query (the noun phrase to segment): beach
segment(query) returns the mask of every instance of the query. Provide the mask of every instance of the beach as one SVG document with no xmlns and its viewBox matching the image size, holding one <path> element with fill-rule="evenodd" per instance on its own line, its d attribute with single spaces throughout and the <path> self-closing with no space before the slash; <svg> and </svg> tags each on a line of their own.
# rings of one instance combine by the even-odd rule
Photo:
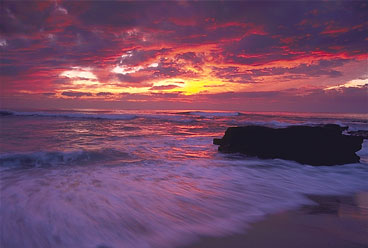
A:
<svg viewBox="0 0 368 248">
<path fill-rule="evenodd" d="M 362 192 L 352 196 L 309 196 L 310 199 L 314 201 L 317 205 L 306 205 L 296 210 L 287 211 L 265 217 L 263 220 L 252 224 L 241 234 L 237 234 L 223 237 L 203 237 L 193 244 L 183 247 L 188 248 L 218 248 L 231 247 L 235 248 L 254 247 L 264 248 L 273 247 L 294 247 L 307 248 L 311 247 L 320 248 L 330 247 L 339 248 L 359 248 L 368 247 L 368 192 Z"/>
</svg>

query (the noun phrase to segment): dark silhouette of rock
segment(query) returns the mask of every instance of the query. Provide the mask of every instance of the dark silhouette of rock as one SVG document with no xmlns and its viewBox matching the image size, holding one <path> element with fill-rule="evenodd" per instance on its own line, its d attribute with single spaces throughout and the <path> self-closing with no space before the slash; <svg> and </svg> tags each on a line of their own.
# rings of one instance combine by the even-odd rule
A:
<svg viewBox="0 0 368 248">
<path fill-rule="evenodd" d="M 366 130 L 358 130 L 356 131 L 348 131 L 348 135 L 349 134 L 353 136 L 359 136 L 363 138 L 364 139 L 368 139 L 368 131 Z"/>
<path fill-rule="evenodd" d="M 333 124 L 328 124 L 319 126 L 290 126 L 286 128 L 272 128 L 260 126 L 229 127 L 226 131 L 223 139 L 214 139 L 214 144 L 219 145 L 218 151 L 226 153 L 242 153 L 251 156 L 255 156 L 266 159 L 273 159 L 278 158 L 295 161 L 304 164 L 308 164 L 317 166 L 328 165 L 338 165 L 359 162 L 360 157 L 354 154 L 362 148 L 363 137 L 346 135 L 341 133 L 348 128 Z"/>
</svg>

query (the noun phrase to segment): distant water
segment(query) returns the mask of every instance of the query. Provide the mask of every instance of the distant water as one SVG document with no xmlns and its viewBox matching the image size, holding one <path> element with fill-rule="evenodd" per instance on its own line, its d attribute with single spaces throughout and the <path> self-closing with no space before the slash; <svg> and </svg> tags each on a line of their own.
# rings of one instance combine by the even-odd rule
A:
<svg viewBox="0 0 368 248">
<path fill-rule="evenodd" d="M 171 112 L 60 111 L 17 112 L 0 110 L 0 234 L 0 247 L 117 247 L 164 247 L 173 247 L 193 241 L 199 235 L 224 235 L 241 231 L 249 224 L 268 214 L 291 209 L 310 202 L 304 194 L 350 194 L 368 189 L 368 142 L 363 143 L 363 149 L 358 153 L 361 157 L 361 163 L 330 167 L 314 167 L 280 159 L 264 160 L 236 155 L 225 155 L 217 152 L 217 146 L 212 145 L 212 139 L 223 135 L 228 126 L 255 124 L 277 127 L 305 124 L 335 123 L 349 126 L 350 130 L 368 129 L 368 115 L 330 114 L 257 113 L 183 111 Z"/>
</svg>

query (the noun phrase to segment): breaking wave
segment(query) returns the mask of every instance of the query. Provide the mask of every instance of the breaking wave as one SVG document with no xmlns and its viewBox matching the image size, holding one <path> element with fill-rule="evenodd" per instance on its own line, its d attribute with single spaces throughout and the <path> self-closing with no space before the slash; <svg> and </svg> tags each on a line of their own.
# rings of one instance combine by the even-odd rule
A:
<svg viewBox="0 0 368 248">
<path fill-rule="evenodd" d="M 121 120 L 131 120 L 137 118 L 137 115 L 131 114 L 107 114 L 81 113 L 59 112 L 60 113 L 44 112 L 27 112 L 5 111 L 0 111 L 0 116 L 8 116 L 12 115 L 17 116 L 26 116 L 47 117 L 57 117 L 72 118 L 76 118 L 97 119 L 102 119 Z"/>
<path fill-rule="evenodd" d="M 113 111 L 96 112 L 92 111 L 70 112 L 65 111 L 59 112 L 44 112 L 40 111 L 36 112 L 22 112 L 6 110 L 0 110 L 0 117 L 17 116 L 63 118 L 105 120 L 127 120 L 144 119 L 153 122 L 160 122 L 160 121 L 176 123 L 193 123 L 198 121 L 203 122 L 203 121 L 220 120 L 229 125 L 259 125 L 273 127 L 285 127 L 291 125 L 317 125 L 331 123 L 337 124 L 341 126 L 349 126 L 349 131 L 364 130 L 368 130 L 368 120 L 365 115 L 350 115 L 344 114 L 323 118 L 315 114 L 311 114 L 311 117 L 303 116 L 285 115 L 281 117 L 277 117 L 272 113 L 264 113 L 228 112 L 195 111 L 173 112 L 156 112 L 150 113 L 144 112 L 136 112 L 132 113 Z"/>
<path fill-rule="evenodd" d="M 106 160 L 110 160 L 115 158 L 115 160 L 122 159 L 132 158 L 132 156 L 126 153 L 112 149 L 91 150 L 87 150 L 81 149 L 82 150 L 63 151 L 65 152 L 57 151 L 44 151 L 21 153 L 9 153 L 0 155 L 0 167 L 19 167 L 23 168 L 28 167 L 28 168 L 37 167 L 49 167 L 67 165 L 82 164 L 86 163 L 90 164 L 94 162 L 100 162 Z"/>
</svg>

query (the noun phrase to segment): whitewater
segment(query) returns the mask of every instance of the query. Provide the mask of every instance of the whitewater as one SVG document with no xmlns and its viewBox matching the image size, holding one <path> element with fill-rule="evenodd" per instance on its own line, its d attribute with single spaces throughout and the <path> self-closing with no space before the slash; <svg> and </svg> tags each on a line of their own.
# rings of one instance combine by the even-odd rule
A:
<svg viewBox="0 0 368 248">
<path fill-rule="evenodd" d="M 368 130 L 368 114 L 269 113 L 209 111 L 131 111 L 85 110 L 22 111 L 0 110 L 0 247 L 128 247 L 175 247 L 191 243 L 201 236 L 220 236 L 242 232 L 252 223 L 260 220 L 267 215 L 297 208 L 306 204 L 316 204 L 305 196 L 309 194 L 326 195 L 348 195 L 368 190 L 368 141 L 364 141 L 362 150 L 358 152 L 362 162 L 338 166 L 327 166 L 315 167 L 279 159 L 262 160 L 237 154 L 220 154 L 212 143 L 213 138 L 221 138 L 227 127 L 253 124 L 274 127 L 284 127 L 290 125 L 312 125 L 332 123 L 350 127 L 348 131 Z"/>
</svg>

